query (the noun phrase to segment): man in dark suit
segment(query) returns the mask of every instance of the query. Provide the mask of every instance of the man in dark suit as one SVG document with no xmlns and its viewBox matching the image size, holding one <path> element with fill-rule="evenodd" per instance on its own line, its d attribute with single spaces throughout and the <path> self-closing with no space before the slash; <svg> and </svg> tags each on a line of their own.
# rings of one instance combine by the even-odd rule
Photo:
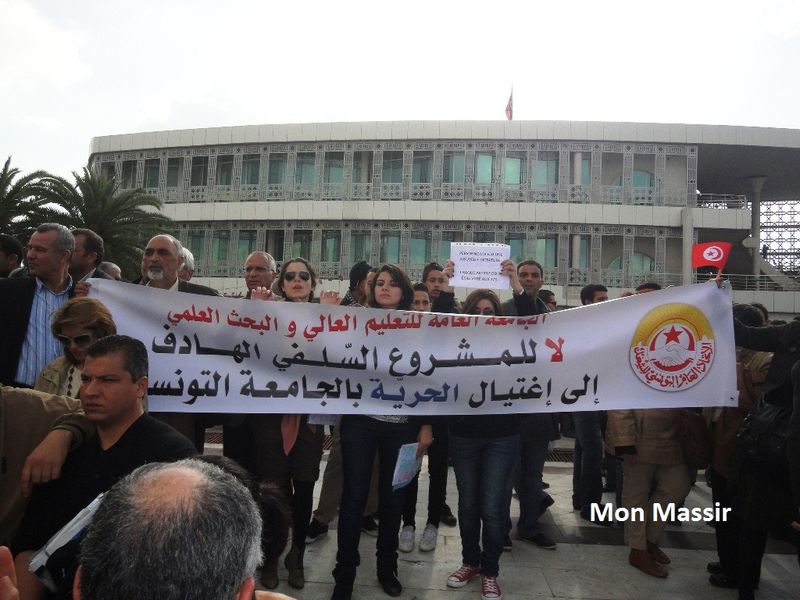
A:
<svg viewBox="0 0 800 600">
<path fill-rule="evenodd" d="M 220 296 L 219 292 L 211 288 L 180 279 L 178 275 L 184 261 L 181 242 L 169 234 L 160 234 L 152 238 L 146 246 L 142 260 L 141 269 L 144 285 L 151 287 L 167 290 L 213 296 Z M 154 416 L 170 425 L 194 442 L 199 452 L 203 451 L 205 427 L 211 424 L 215 416 L 187 413 L 156 413 Z"/>
<path fill-rule="evenodd" d="M 26 262 L 31 277 L 0 279 L 0 375 L 0 382 L 18 387 L 32 387 L 40 371 L 45 365 L 63 354 L 63 349 L 50 330 L 52 315 L 72 296 L 73 281 L 68 272 L 71 255 L 74 249 L 74 237 L 66 227 L 53 223 L 46 223 L 39 226 L 31 237 L 27 247 Z"/>
<path fill-rule="evenodd" d="M 99 268 L 104 256 L 104 241 L 97 233 L 89 229 L 73 229 L 72 233 L 75 239 L 75 248 L 70 261 L 69 272 L 75 282 L 82 281 L 91 278 L 111 279 L 111 277 Z"/>
</svg>

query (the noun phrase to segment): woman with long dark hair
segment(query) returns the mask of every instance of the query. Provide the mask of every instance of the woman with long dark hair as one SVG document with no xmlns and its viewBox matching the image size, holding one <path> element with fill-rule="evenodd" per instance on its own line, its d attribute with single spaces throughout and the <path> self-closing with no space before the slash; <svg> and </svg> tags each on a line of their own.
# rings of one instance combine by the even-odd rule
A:
<svg viewBox="0 0 800 600">
<path fill-rule="evenodd" d="M 361 531 L 361 521 L 368 494 L 375 454 L 379 456 L 379 528 L 377 542 L 377 576 L 384 592 L 391 596 L 399 596 L 403 587 L 397 578 L 398 538 L 404 494 L 404 490 L 393 491 L 392 480 L 400 446 L 418 441 L 418 456 L 422 455 L 432 441 L 431 427 L 418 419 L 402 415 L 344 415 L 341 420 L 341 441 L 343 460 L 343 487 L 338 528 L 338 544 L 337 563 L 333 572 L 335 584 L 332 600 L 350 600 L 357 567 L 360 562 L 358 548 Z M 369 307 L 393 310 L 409 310 L 414 297 L 414 291 L 407 275 L 398 265 L 386 264 L 379 268 L 370 285 Z"/>
</svg>

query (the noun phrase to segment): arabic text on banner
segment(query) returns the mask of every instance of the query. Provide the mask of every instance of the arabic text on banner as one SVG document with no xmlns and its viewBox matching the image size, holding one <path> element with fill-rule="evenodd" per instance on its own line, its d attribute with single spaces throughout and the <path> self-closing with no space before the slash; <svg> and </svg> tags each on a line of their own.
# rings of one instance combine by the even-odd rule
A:
<svg viewBox="0 0 800 600">
<path fill-rule="evenodd" d="M 106 280 L 93 280 L 91 293 L 110 309 L 119 331 L 144 341 L 150 357 L 148 400 L 151 411 L 246 413 L 401 414 L 460 414 L 548 412 L 690 406 L 734 406 L 737 401 L 731 303 L 726 293 L 709 284 L 686 286 L 543 315 L 523 317 L 492 317 L 405 312 L 352 307 L 222 298 L 172 292 Z"/>
</svg>

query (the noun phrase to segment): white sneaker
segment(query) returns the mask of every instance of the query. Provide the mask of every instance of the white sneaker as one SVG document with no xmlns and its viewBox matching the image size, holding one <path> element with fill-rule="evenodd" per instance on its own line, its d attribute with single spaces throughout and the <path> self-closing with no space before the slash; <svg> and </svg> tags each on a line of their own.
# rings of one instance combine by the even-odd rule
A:
<svg viewBox="0 0 800 600">
<path fill-rule="evenodd" d="M 437 542 L 438 528 L 428 522 L 423 532 L 419 544 L 419 550 L 425 552 L 433 551 L 436 547 Z"/>
<path fill-rule="evenodd" d="M 413 551 L 415 543 L 415 530 L 413 526 L 403 526 L 399 536 L 399 551 L 406 553 Z"/>
</svg>

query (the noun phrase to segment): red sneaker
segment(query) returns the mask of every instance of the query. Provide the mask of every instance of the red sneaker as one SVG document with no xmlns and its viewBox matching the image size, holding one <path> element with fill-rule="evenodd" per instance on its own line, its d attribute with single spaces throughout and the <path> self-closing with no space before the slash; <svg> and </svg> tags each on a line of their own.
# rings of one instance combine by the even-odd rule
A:
<svg viewBox="0 0 800 600">
<path fill-rule="evenodd" d="M 450 575 L 447 580 L 447 586 L 451 588 L 461 588 L 468 584 L 470 580 L 479 575 L 480 571 L 479 566 L 463 564 L 461 567 Z"/>
<path fill-rule="evenodd" d="M 481 576 L 481 588 L 482 600 L 502 600 L 502 593 L 497 581 L 496 577 L 490 576 Z"/>
</svg>

